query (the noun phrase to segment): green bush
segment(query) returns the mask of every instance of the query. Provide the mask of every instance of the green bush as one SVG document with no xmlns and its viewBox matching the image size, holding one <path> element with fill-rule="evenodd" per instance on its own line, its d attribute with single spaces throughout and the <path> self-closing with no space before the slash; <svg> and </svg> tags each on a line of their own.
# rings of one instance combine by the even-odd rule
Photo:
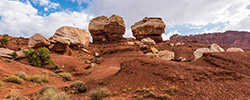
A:
<svg viewBox="0 0 250 100">
<path fill-rule="evenodd" d="M 19 76 L 12 75 L 8 77 L 6 77 L 6 81 L 9 82 L 15 83 L 18 84 L 22 84 L 24 80 L 18 77 Z"/>
<path fill-rule="evenodd" d="M 52 89 L 56 91 L 58 91 L 58 90 L 55 86 L 49 85 L 44 86 L 40 91 L 40 94 L 42 94 L 48 90 L 48 89 Z"/>
<path fill-rule="evenodd" d="M 30 79 L 30 81 L 37 83 L 48 83 L 49 81 L 48 77 L 46 76 L 40 76 L 34 75 L 36 76 L 32 76 L 28 79 Z"/>
<path fill-rule="evenodd" d="M 14 75 L 17 76 L 20 78 L 25 79 L 23 80 L 28 80 L 28 75 L 27 77 L 26 73 L 22 72 L 18 72 Z"/>
<path fill-rule="evenodd" d="M 47 48 L 43 47 L 37 50 L 31 49 L 30 49 L 27 51 L 23 51 L 31 64 L 31 65 L 39 67 L 45 67 L 47 65 L 53 64 L 53 60 L 52 62 L 51 57 L 49 53 L 50 52 Z"/>
<path fill-rule="evenodd" d="M 71 81 L 71 79 L 72 75 L 69 73 L 59 73 L 58 75 L 60 76 L 67 81 Z"/>
<path fill-rule="evenodd" d="M 16 60 L 18 55 L 17 54 L 15 51 L 11 54 L 10 55 L 14 60 Z"/>
<path fill-rule="evenodd" d="M 3 45 L 7 45 L 9 41 L 9 39 L 7 38 L 9 38 L 7 34 L 4 34 L 2 39 L 0 39 L 1 44 Z"/>
<path fill-rule="evenodd" d="M 69 98 L 67 94 L 63 92 L 57 92 L 59 91 L 52 88 L 50 88 L 46 90 L 40 95 L 42 96 L 38 98 L 41 98 L 38 100 L 69 100 Z"/>
<path fill-rule="evenodd" d="M 0 79 L 0 87 L 4 86 L 4 84 Z"/>
<path fill-rule="evenodd" d="M 176 86 L 173 85 L 171 86 L 166 90 L 167 94 L 171 95 L 171 96 L 175 95 L 175 94 L 178 90 Z"/>
<path fill-rule="evenodd" d="M 110 94 L 111 94 L 109 90 L 106 89 L 108 88 L 101 88 L 94 90 L 90 91 L 88 95 L 90 100 L 101 100 L 102 98 L 110 96 Z"/>
<path fill-rule="evenodd" d="M 7 99 L 14 100 L 23 100 L 23 96 L 19 93 L 15 91 L 12 91 L 7 97 Z"/>
<path fill-rule="evenodd" d="M 74 91 L 75 89 L 75 93 L 81 93 L 86 92 L 87 88 L 87 87 L 84 82 L 78 81 L 74 82 L 72 85 L 71 83 L 71 87 Z"/>
</svg>

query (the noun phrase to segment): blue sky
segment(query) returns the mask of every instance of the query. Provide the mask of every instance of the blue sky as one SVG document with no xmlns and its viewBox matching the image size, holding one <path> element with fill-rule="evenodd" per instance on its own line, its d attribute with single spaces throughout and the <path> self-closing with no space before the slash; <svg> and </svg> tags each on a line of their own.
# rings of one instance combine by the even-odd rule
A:
<svg viewBox="0 0 250 100">
<path fill-rule="evenodd" d="M 36 33 L 41 33 L 47 37 L 52 36 L 56 30 L 63 25 L 79 27 L 83 29 L 88 29 L 88 24 L 91 19 L 97 16 L 103 16 L 101 15 L 110 16 L 113 14 L 117 14 L 123 17 L 126 25 L 126 32 L 124 37 L 132 37 L 132 33 L 130 27 L 132 25 L 136 22 L 146 17 L 162 17 L 166 25 L 166 32 L 161 36 L 165 39 L 168 39 L 171 35 L 176 34 L 185 35 L 206 33 L 213 32 L 222 32 L 228 30 L 250 31 L 250 8 L 250 0 L 181 0 L 177 2 L 174 0 L 158 0 L 157 2 L 154 0 L 0 0 L 0 34 L 8 34 L 14 36 L 18 36 L 29 37 Z"/>
</svg>

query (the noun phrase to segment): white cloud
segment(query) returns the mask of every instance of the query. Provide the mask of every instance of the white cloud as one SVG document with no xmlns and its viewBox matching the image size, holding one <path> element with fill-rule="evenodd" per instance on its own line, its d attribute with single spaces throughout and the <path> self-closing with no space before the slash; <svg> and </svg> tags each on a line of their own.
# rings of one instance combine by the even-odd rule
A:
<svg viewBox="0 0 250 100">
<path fill-rule="evenodd" d="M 48 0 L 31 0 L 31 2 L 37 5 L 37 4 L 41 6 L 47 7 L 49 9 L 55 9 L 60 6 L 59 3 L 54 3 Z"/>
<path fill-rule="evenodd" d="M 92 0 L 70 0 L 73 2 L 77 2 L 79 6 L 80 5 L 83 3 L 88 3 Z"/>
<path fill-rule="evenodd" d="M 166 34 L 162 34 L 161 36 L 163 40 L 169 40 L 172 35 L 176 34 L 181 35 L 180 31 L 179 33 L 178 30 L 173 31 L 169 32 L 166 36 Z"/>
<path fill-rule="evenodd" d="M 47 37 L 53 35 L 56 30 L 60 27 L 64 25 L 71 26 L 75 26 L 87 30 L 88 24 L 90 19 L 94 18 L 93 17 L 83 12 L 59 12 L 51 13 L 50 15 L 46 16 L 39 16 L 38 14 L 38 10 L 33 7 L 28 3 L 23 3 L 18 1 L 14 1 L 2 0 L 0 3 L 0 16 L 2 16 L 1 20 L 0 21 L 0 29 L 2 33 L 0 34 L 8 34 L 12 36 L 20 36 L 29 37 L 36 33 L 41 33 Z"/>
<path fill-rule="evenodd" d="M 250 23 L 245 22 L 249 19 L 250 10 L 245 8 L 250 4 L 250 0 L 178 0 L 180 1 L 172 0 L 116 0 L 96 0 L 93 2 L 91 2 L 87 11 L 92 14 L 96 16 L 105 15 L 109 16 L 115 14 L 121 15 L 124 19 L 127 26 L 127 30 L 129 30 L 131 25 L 147 16 L 157 16 L 162 17 L 165 22 L 166 26 L 178 25 L 182 25 L 189 24 L 198 27 L 191 27 L 194 28 L 199 28 L 206 25 L 211 24 L 220 23 L 224 23 L 228 22 L 229 24 L 224 28 L 233 29 L 245 29 L 250 30 L 246 27 L 250 25 Z"/>
</svg>

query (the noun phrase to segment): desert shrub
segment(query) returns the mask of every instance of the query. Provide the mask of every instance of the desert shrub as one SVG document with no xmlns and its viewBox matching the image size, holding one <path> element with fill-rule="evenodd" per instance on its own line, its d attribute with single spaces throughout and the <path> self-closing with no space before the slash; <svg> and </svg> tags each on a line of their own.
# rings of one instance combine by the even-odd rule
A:
<svg viewBox="0 0 250 100">
<path fill-rule="evenodd" d="M 49 85 L 44 86 L 42 89 L 41 89 L 39 93 L 42 94 L 45 92 L 47 91 L 45 90 L 52 89 L 56 91 L 58 91 L 58 90 L 55 86 Z"/>
<path fill-rule="evenodd" d="M 171 96 L 175 95 L 175 93 L 179 90 L 176 88 L 177 87 L 173 85 L 171 86 L 166 90 L 167 94 L 171 95 Z"/>
<path fill-rule="evenodd" d="M 2 39 L 0 39 L 1 44 L 3 45 L 7 45 L 9 41 L 9 39 L 7 38 L 9 38 L 7 34 L 4 34 Z"/>
<path fill-rule="evenodd" d="M 39 98 L 41 99 L 39 100 L 69 100 L 69 98 L 67 94 L 63 92 L 57 92 L 59 91 L 52 88 L 49 88 L 47 89 L 43 92 Z"/>
<path fill-rule="evenodd" d="M 192 59 L 188 59 L 188 62 L 192 62 Z"/>
<path fill-rule="evenodd" d="M 69 73 L 59 73 L 58 75 L 60 76 L 67 81 L 71 81 L 71 79 L 72 75 Z"/>
<path fill-rule="evenodd" d="M 22 72 L 18 72 L 14 75 L 17 76 L 20 78 L 25 79 L 23 80 L 28 80 L 28 77 L 26 73 Z"/>
<path fill-rule="evenodd" d="M 167 94 L 160 94 L 156 97 L 155 98 L 155 99 L 164 100 L 171 100 L 171 97 Z"/>
<path fill-rule="evenodd" d="M 30 79 L 30 81 L 37 83 L 48 83 L 49 82 L 49 78 L 46 76 L 40 76 L 34 75 L 36 76 L 32 76 L 28 79 Z"/>
<path fill-rule="evenodd" d="M 31 49 L 30 49 L 27 51 L 23 51 L 31 64 L 31 65 L 39 67 L 45 67 L 47 65 L 53 64 L 53 60 L 52 62 L 51 57 L 49 53 L 50 52 L 47 48 L 43 47 L 37 50 Z"/>
<path fill-rule="evenodd" d="M 19 76 L 12 75 L 8 77 L 6 77 L 6 81 L 9 82 L 11 82 L 17 84 L 22 84 L 24 80 L 18 77 Z"/>
<path fill-rule="evenodd" d="M 102 98 L 110 96 L 111 93 L 110 92 L 107 88 L 101 88 L 94 90 L 90 91 L 88 95 L 90 100 L 101 100 Z"/>
<path fill-rule="evenodd" d="M 7 97 L 7 99 L 14 100 L 23 100 L 23 96 L 19 93 L 15 91 L 12 91 Z"/>
<path fill-rule="evenodd" d="M 4 84 L 0 79 L 0 87 L 4 86 Z"/>
<path fill-rule="evenodd" d="M 76 93 L 81 93 L 86 92 L 87 88 L 87 87 L 84 82 L 79 81 L 75 81 L 72 85 L 71 83 L 71 87 L 75 92 Z"/>
<path fill-rule="evenodd" d="M 14 60 L 16 60 L 18 55 L 17 54 L 15 51 L 11 54 L 10 55 Z"/>
</svg>

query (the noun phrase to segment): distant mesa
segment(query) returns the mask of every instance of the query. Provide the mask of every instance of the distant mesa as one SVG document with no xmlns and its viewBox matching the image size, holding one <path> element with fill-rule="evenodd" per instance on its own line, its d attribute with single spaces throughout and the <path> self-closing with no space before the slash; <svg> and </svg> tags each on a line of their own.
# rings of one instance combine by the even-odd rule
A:
<svg viewBox="0 0 250 100">
<path fill-rule="evenodd" d="M 203 34 L 187 36 L 174 35 L 170 37 L 170 40 L 180 41 L 184 42 L 185 41 L 195 41 L 203 43 L 212 44 L 212 43 L 216 43 L 221 46 L 225 46 L 234 47 L 245 49 L 250 49 L 250 32 L 238 31 L 225 31 L 227 32 L 219 33 L 213 33 Z"/>
<path fill-rule="evenodd" d="M 155 41 L 156 42 L 161 42 L 163 41 L 161 35 L 161 34 L 165 33 L 165 25 L 161 18 L 155 17 L 149 17 L 151 18 L 146 17 L 145 18 L 138 22 L 137 22 L 133 25 L 131 27 L 133 34 L 133 35 L 137 40 L 141 40 L 141 39 L 149 37 Z"/>
<path fill-rule="evenodd" d="M 93 43 L 105 43 L 118 41 L 122 39 L 125 32 L 125 25 L 124 21 L 122 17 L 117 15 L 112 15 L 112 16 L 108 18 L 107 16 L 100 16 L 95 18 L 91 20 L 89 24 L 89 28 L 88 29 L 91 34 L 93 38 Z"/>
</svg>

